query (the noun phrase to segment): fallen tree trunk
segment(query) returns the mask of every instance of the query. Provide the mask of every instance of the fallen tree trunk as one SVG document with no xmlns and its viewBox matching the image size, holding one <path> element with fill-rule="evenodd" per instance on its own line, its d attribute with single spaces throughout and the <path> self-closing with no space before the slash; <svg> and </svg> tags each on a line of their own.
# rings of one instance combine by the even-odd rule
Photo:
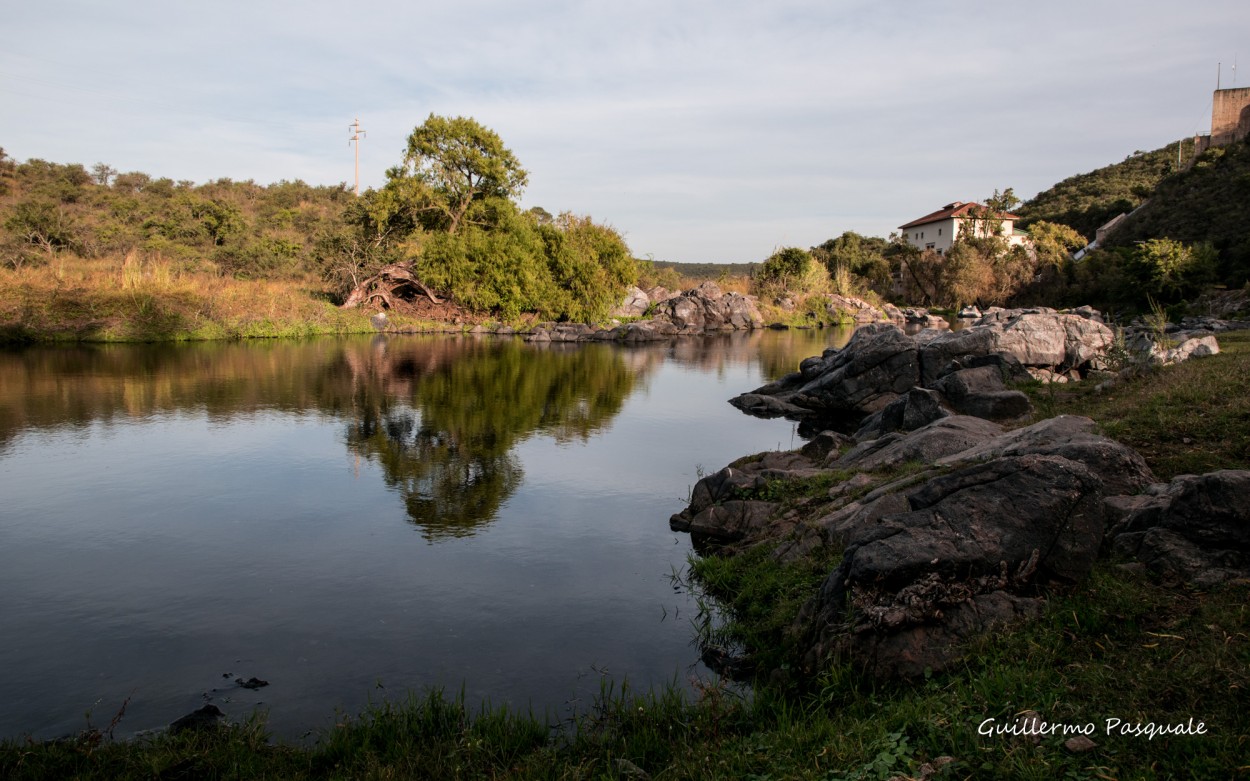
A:
<svg viewBox="0 0 1250 781">
<path fill-rule="evenodd" d="M 410 298 L 418 294 L 425 295 L 434 305 L 443 303 L 426 285 L 417 278 L 410 267 L 402 264 L 390 264 L 382 268 L 375 274 L 357 284 L 340 308 L 349 308 L 367 305 L 379 304 L 384 308 L 394 308 L 396 299 Z"/>
</svg>

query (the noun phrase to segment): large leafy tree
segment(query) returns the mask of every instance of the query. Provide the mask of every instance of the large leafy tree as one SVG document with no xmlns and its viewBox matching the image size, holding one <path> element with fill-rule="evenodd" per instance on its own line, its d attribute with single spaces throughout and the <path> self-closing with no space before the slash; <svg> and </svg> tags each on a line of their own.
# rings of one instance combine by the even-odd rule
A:
<svg viewBox="0 0 1250 781">
<path fill-rule="evenodd" d="M 428 230 L 456 234 L 468 222 L 482 224 L 482 215 L 471 210 L 475 203 L 494 198 L 513 199 L 520 195 L 527 182 L 527 173 L 499 136 L 473 119 L 462 117 L 448 118 L 432 115 L 409 136 L 405 157 L 401 163 L 389 170 L 386 188 L 393 197 L 388 205 Z"/>
</svg>

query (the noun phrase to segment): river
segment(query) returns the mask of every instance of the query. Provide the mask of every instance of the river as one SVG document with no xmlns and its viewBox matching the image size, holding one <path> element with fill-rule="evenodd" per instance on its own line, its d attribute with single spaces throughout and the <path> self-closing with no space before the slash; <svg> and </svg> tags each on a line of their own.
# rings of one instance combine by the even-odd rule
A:
<svg viewBox="0 0 1250 781">
<path fill-rule="evenodd" d="M 375 337 L 234 343 L 31 347 L 0 352 L 0 737 L 53 737 L 108 723 L 125 703 L 117 735 L 156 728 L 210 701 L 237 721 L 260 708 L 277 736 L 293 740 L 333 725 L 335 716 L 436 686 L 481 701 L 560 718 L 588 709 L 604 680 L 640 690 L 708 675 L 691 644 L 692 599 L 671 581 L 686 565 L 690 540 L 667 529 L 699 474 L 747 453 L 801 445 L 792 422 L 744 417 L 725 400 L 795 369 L 799 360 L 849 338 L 848 330 L 743 333 L 635 348 L 601 344 L 537 346 L 496 337 Z M 254 677 L 270 683 L 254 691 L 236 683 Z"/>
</svg>

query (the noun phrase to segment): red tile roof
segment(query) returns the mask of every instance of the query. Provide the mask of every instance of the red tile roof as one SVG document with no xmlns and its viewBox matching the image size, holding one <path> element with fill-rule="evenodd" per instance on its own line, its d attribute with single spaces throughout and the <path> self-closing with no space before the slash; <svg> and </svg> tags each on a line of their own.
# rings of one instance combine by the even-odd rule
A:
<svg viewBox="0 0 1250 781">
<path fill-rule="evenodd" d="M 967 217 L 972 209 L 984 209 L 985 207 L 980 204 L 972 202 L 967 203 L 958 201 L 947 205 L 941 209 L 918 219 L 914 220 L 899 227 L 900 231 L 951 218 Z M 1017 220 L 1020 216 L 1007 212 L 998 212 L 996 218 L 1004 220 Z"/>
</svg>

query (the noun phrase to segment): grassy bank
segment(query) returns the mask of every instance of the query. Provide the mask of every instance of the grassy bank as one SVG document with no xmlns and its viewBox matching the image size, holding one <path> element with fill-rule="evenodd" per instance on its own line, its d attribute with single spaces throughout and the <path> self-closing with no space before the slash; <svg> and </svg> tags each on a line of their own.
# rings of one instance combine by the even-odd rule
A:
<svg viewBox="0 0 1250 781">
<path fill-rule="evenodd" d="M 761 682 L 750 699 L 719 683 L 704 684 L 694 702 L 671 690 L 643 695 L 608 687 L 590 710 L 563 724 L 500 710 L 480 710 L 434 693 L 346 719 L 309 747 L 273 744 L 259 720 L 218 730 L 117 741 L 98 731 L 57 743 L 4 742 L 0 747 L 0 778 L 230 778 L 837 779 L 948 778 L 952 779 L 1250 779 L 1250 583 L 1236 582 L 1206 591 L 1162 584 L 1103 561 L 1074 592 L 1054 596 L 1043 619 L 1017 631 L 980 638 L 962 666 L 912 684 L 876 682 L 837 665 L 803 685 Z M 1089 414 L 1109 433 L 1139 448 L 1161 480 L 1182 472 L 1234 466 L 1244 468 L 1250 417 L 1238 380 L 1250 376 L 1250 332 L 1221 336 L 1222 354 L 1145 374 L 1101 394 L 1089 386 L 1033 389 L 1046 414 Z M 721 596 L 727 622 L 716 628 L 723 640 L 760 646 L 784 658 L 787 625 L 830 561 L 780 565 L 764 554 L 697 565 L 700 589 Z M 1080 753 L 1065 747 L 1065 733 L 1040 738 L 986 733 L 986 726 L 1012 725 L 1024 710 L 1068 729 L 1089 730 L 1094 747 Z M 1154 725 L 1191 724 L 1204 734 L 1146 736 L 1130 731 Z M 814 496 L 828 490 L 828 483 L 814 478 L 809 486 Z M 124 716 L 114 732 L 125 733 Z"/>
<path fill-rule="evenodd" d="M 318 280 L 240 280 L 214 273 L 188 271 L 165 259 L 143 260 L 134 255 L 123 258 L 59 258 L 44 266 L 0 270 L 0 341 L 172 341 L 261 337 L 295 337 L 372 331 L 367 312 L 340 310 L 333 304 Z M 394 317 L 394 324 L 431 327 L 435 324 Z"/>
</svg>

